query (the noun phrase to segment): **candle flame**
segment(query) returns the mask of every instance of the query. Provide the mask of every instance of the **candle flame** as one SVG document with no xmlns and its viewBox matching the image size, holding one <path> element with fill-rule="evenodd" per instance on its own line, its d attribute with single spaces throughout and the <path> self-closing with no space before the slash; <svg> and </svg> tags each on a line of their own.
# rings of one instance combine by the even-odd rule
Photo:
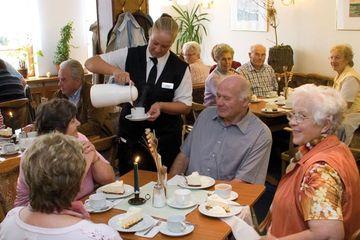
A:
<svg viewBox="0 0 360 240">
<path fill-rule="evenodd" d="M 138 155 L 135 159 L 134 163 L 136 163 L 136 164 L 140 161 L 140 157 Z"/>
<path fill-rule="evenodd" d="M 12 119 L 13 115 L 13 114 L 10 110 L 9 112 L 9 115 Z"/>
</svg>

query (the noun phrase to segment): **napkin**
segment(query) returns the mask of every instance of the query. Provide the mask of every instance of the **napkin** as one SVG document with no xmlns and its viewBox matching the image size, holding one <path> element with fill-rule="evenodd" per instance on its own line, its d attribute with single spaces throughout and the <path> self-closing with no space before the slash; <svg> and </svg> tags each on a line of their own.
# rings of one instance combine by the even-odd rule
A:
<svg viewBox="0 0 360 240">
<path fill-rule="evenodd" d="M 184 181 L 184 177 L 179 175 L 175 175 L 174 177 L 167 181 L 167 185 L 177 185 L 178 183 L 179 182 Z"/>
<path fill-rule="evenodd" d="M 233 235 L 234 235 L 235 239 L 239 240 L 242 239 L 252 240 L 256 240 L 261 238 L 257 232 L 256 232 L 252 226 L 253 225 L 252 221 L 251 212 L 249 206 L 244 206 L 241 211 L 237 216 L 235 216 L 224 218 L 219 218 L 226 223 L 231 227 Z"/>
<path fill-rule="evenodd" d="M 138 236 L 146 238 L 154 238 L 156 234 L 158 234 L 160 230 L 161 226 L 167 224 L 164 222 L 160 222 L 162 223 L 158 226 L 153 227 L 152 230 L 145 235 L 145 233 L 146 233 L 148 229 L 147 229 L 140 231 L 136 232 L 135 235 Z M 156 221 L 154 224 L 156 225 L 159 221 Z"/>
</svg>

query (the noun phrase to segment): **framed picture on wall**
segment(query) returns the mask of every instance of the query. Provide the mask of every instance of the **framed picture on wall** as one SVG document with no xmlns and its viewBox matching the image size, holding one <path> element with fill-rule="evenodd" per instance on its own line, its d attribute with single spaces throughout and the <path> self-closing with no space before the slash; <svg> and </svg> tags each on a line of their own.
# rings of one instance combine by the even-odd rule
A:
<svg viewBox="0 0 360 240">
<path fill-rule="evenodd" d="M 340 30 L 360 30 L 360 0 L 337 0 L 337 29 Z"/>
<path fill-rule="evenodd" d="M 267 21 L 267 13 L 266 0 L 230 0 L 231 16 L 231 30 L 248 31 L 267 31 L 268 26 Z"/>
</svg>

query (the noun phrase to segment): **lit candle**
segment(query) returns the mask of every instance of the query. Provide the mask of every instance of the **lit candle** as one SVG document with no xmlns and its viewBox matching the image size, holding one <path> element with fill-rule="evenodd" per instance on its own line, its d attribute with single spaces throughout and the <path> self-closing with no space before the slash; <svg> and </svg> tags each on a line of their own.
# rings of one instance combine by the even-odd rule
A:
<svg viewBox="0 0 360 240">
<path fill-rule="evenodd" d="M 138 163 L 140 159 L 140 158 L 138 155 L 135 159 L 134 164 L 134 192 L 137 193 L 139 192 L 139 183 L 138 168 Z"/>
<path fill-rule="evenodd" d="M 12 130 L 13 135 L 15 133 L 15 129 L 13 125 L 14 125 L 13 122 L 13 114 L 10 110 L 8 114 L 9 116 L 9 120 L 10 126 Z"/>
</svg>

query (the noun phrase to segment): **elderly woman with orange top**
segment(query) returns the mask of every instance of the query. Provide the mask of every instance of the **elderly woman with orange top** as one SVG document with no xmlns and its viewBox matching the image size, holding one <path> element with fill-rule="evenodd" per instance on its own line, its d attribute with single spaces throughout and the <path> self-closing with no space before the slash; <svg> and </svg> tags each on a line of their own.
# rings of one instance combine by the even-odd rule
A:
<svg viewBox="0 0 360 240">
<path fill-rule="evenodd" d="M 217 67 L 210 74 L 205 81 L 204 104 L 207 106 L 215 105 L 216 93 L 217 87 L 222 80 L 227 76 L 234 74 L 234 69 L 232 68 L 232 64 L 234 53 L 233 48 L 226 44 L 219 44 L 214 47 L 212 52 L 215 60 L 217 63 Z"/>
<path fill-rule="evenodd" d="M 300 146 L 298 151 L 288 167 L 286 173 L 281 179 L 274 197 L 270 212 L 271 220 L 266 239 L 348 239 L 360 226 L 360 206 L 357 202 L 360 198 L 360 181 L 358 169 L 352 154 L 348 147 L 336 137 L 334 133 L 341 121 L 346 104 L 338 92 L 332 88 L 307 84 L 295 89 L 293 95 L 293 110 L 288 116 L 289 124 L 293 131 L 293 143 Z"/>
<path fill-rule="evenodd" d="M 341 95 L 347 103 L 347 110 L 345 114 L 345 118 L 342 123 L 342 127 L 345 132 L 345 137 L 343 140 L 348 146 L 352 139 L 354 131 L 357 129 L 360 123 L 360 74 L 354 70 L 353 53 L 352 49 L 350 45 L 336 45 L 331 49 L 330 54 L 330 62 L 333 69 L 337 74 L 334 79 L 334 83 L 333 87 L 340 92 Z"/>
</svg>

